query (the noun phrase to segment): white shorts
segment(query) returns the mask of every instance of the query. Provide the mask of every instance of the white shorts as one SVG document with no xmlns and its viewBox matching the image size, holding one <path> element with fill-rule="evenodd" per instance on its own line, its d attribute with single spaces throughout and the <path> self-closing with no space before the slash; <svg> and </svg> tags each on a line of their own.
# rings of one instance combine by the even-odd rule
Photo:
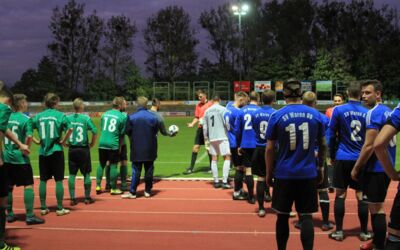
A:
<svg viewBox="0 0 400 250">
<path fill-rule="evenodd" d="M 214 141 L 210 142 L 210 149 L 209 151 L 210 155 L 216 156 L 220 155 L 223 156 L 227 155 L 231 155 L 229 141 L 227 140 L 217 140 L 219 141 Z"/>
</svg>

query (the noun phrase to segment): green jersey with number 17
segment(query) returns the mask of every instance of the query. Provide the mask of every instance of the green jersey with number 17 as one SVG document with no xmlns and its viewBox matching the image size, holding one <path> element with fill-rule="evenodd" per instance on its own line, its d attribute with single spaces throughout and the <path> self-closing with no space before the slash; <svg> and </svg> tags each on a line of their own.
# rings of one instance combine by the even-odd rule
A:
<svg viewBox="0 0 400 250">
<path fill-rule="evenodd" d="M 7 127 L 21 142 L 25 143 L 27 137 L 32 136 L 32 129 L 30 121 L 29 122 L 30 118 L 21 112 L 15 112 L 10 115 Z M 29 158 L 22 153 L 17 145 L 6 137 L 4 139 L 4 162 L 8 163 L 17 164 L 30 164 Z"/>
<path fill-rule="evenodd" d="M 31 119 L 32 121 L 32 128 L 38 130 L 39 136 L 41 141 L 41 145 L 39 155 L 48 156 L 52 154 L 57 151 L 62 151 L 62 145 L 59 143 L 61 139 L 62 132 L 67 130 L 71 128 L 67 118 L 63 113 L 55 109 L 49 108 L 41 112 Z"/>
<path fill-rule="evenodd" d="M 93 134 L 97 134 L 97 129 L 94 125 L 90 117 L 86 115 L 78 113 L 75 113 L 68 116 L 67 116 L 70 124 L 73 129 L 73 131 L 70 137 L 69 138 L 69 142 L 70 146 L 83 147 L 87 147 L 89 144 L 88 135 L 88 131 L 92 131 Z"/>
<path fill-rule="evenodd" d="M 118 110 L 113 109 L 104 113 L 101 118 L 101 134 L 99 142 L 99 148 L 106 149 L 115 150 L 119 149 L 120 138 L 124 135 L 125 131 L 127 116 Z"/>
</svg>

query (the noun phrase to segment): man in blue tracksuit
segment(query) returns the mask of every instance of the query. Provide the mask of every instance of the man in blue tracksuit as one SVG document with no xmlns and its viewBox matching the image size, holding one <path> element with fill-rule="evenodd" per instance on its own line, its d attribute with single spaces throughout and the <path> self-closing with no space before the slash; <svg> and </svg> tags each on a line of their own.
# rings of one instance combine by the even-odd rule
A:
<svg viewBox="0 0 400 250">
<path fill-rule="evenodd" d="M 145 170 L 145 190 L 144 194 L 146 198 L 150 198 L 153 182 L 154 161 L 157 159 L 157 135 L 160 130 L 164 136 L 168 135 L 165 130 L 161 130 L 162 124 L 161 120 L 159 119 L 157 115 L 147 110 L 147 105 L 148 99 L 142 96 L 137 98 L 137 103 L 138 107 L 136 112 L 130 115 L 127 120 L 126 133 L 129 137 L 131 151 L 130 155 L 132 164 L 132 180 L 129 194 L 122 195 L 122 198 L 135 199 L 137 187 L 140 181 L 141 172 L 143 165 Z M 175 136 L 173 133 L 168 136 Z"/>
</svg>

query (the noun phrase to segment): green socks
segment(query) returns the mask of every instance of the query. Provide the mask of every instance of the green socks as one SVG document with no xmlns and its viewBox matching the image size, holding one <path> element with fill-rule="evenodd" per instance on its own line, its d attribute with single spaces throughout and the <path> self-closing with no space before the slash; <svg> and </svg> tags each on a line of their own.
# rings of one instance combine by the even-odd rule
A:
<svg viewBox="0 0 400 250">
<path fill-rule="evenodd" d="M 106 183 L 106 186 L 109 186 L 110 184 L 110 170 L 111 172 L 110 167 L 110 165 L 107 165 L 105 168 Z"/>
<path fill-rule="evenodd" d="M 41 180 L 39 186 L 39 194 L 41 206 L 42 211 L 43 210 L 47 208 L 46 203 L 46 188 L 47 182 Z"/>
<path fill-rule="evenodd" d="M 8 215 L 12 215 L 12 216 L 14 215 L 12 207 L 13 205 L 13 196 L 12 191 L 10 191 L 8 192 L 7 201 L 7 211 Z"/>
<path fill-rule="evenodd" d="M 62 181 L 56 181 L 56 194 L 57 204 L 58 210 L 64 209 L 63 208 L 62 202 L 63 203 L 64 190 L 63 186 Z"/>
<path fill-rule="evenodd" d="M 76 175 L 71 175 L 70 173 L 68 180 L 68 187 L 70 195 L 70 199 L 75 199 L 75 183 Z"/>
<path fill-rule="evenodd" d="M 87 173 L 84 177 L 84 184 L 85 194 L 85 198 L 90 198 L 91 186 L 92 181 L 91 183 L 90 173 Z"/>
<path fill-rule="evenodd" d="M 111 189 L 116 189 L 117 180 L 118 176 L 118 171 L 117 164 L 111 164 L 110 167 L 110 181 Z"/>
<path fill-rule="evenodd" d="M 34 216 L 33 210 L 34 200 L 34 193 L 33 188 L 25 188 L 24 191 L 24 202 L 26 211 L 26 215 L 27 217 L 31 217 Z"/>
<path fill-rule="evenodd" d="M 121 165 L 120 168 L 121 185 L 121 189 L 126 190 L 127 184 L 126 185 L 127 173 L 127 166 L 125 165 Z"/>
<path fill-rule="evenodd" d="M 5 239 L 5 231 L 6 213 L 6 208 L 2 207 L 0 207 L 0 248 L 3 248 L 5 243 L 4 241 Z"/>
<path fill-rule="evenodd" d="M 96 181 L 96 185 L 99 186 L 101 186 L 101 181 L 103 177 L 103 173 L 104 167 L 100 165 L 99 165 L 97 169 Z"/>
</svg>

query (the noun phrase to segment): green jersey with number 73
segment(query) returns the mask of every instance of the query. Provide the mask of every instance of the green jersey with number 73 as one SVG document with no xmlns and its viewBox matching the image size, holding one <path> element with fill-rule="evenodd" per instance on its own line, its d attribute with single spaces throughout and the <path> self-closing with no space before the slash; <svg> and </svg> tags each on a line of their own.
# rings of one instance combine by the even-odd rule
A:
<svg viewBox="0 0 400 250">
<path fill-rule="evenodd" d="M 111 109 L 103 114 L 101 118 L 101 134 L 99 142 L 99 148 L 113 150 L 118 150 L 119 148 L 120 138 L 124 135 L 125 131 L 127 116 L 120 111 L 116 109 Z"/>
<path fill-rule="evenodd" d="M 41 145 L 39 155 L 46 156 L 52 155 L 55 151 L 62 151 L 62 145 L 58 142 L 60 142 L 63 130 L 64 132 L 71 128 L 71 126 L 65 114 L 55 109 L 49 108 L 39 113 L 31 119 L 32 123 L 32 128 L 37 129 L 40 137 Z"/>
</svg>

